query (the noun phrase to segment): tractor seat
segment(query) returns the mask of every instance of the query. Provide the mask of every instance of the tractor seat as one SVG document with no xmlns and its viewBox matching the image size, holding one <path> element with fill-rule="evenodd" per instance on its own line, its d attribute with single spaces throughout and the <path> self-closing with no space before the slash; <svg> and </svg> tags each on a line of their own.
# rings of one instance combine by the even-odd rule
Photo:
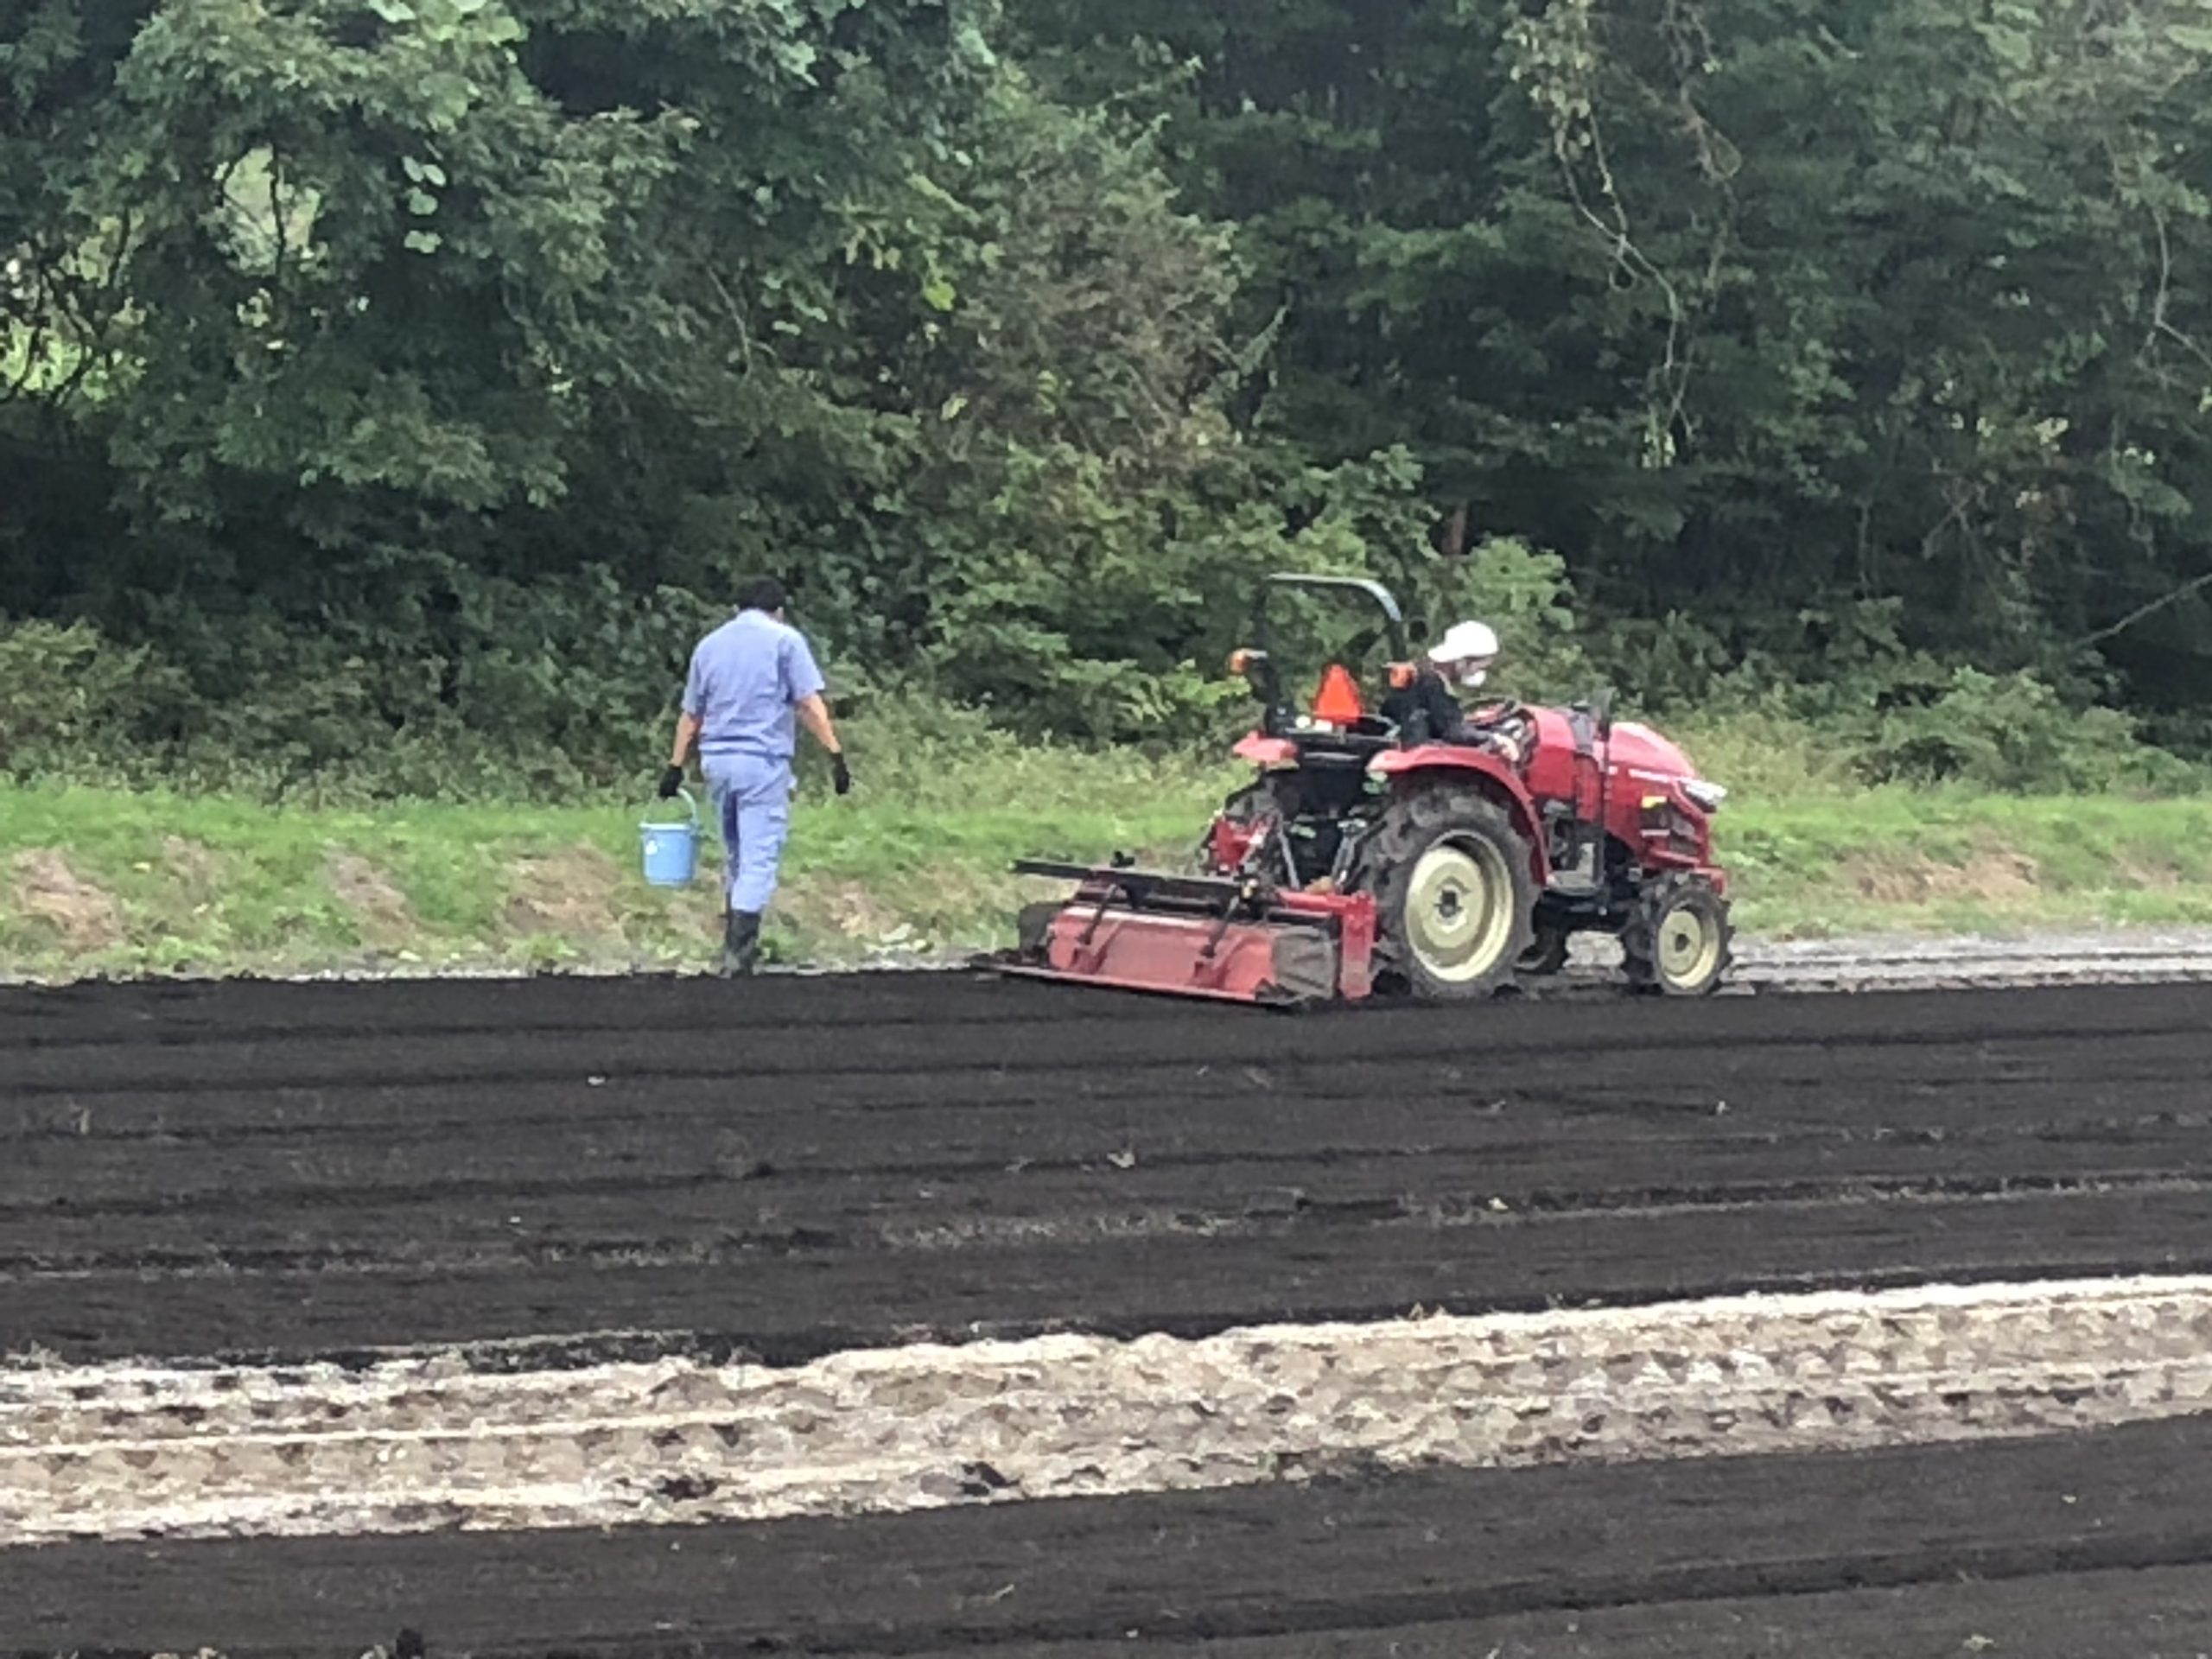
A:
<svg viewBox="0 0 2212 1659">
<path fill-rule="evenodd" d="M 1284 734 L 1294 745 L 1302 764 L 1364 767 L 1376 753 L 1396 747 L 1395 732 L 1384 722 L 1370 718 L 1354 730 L 1292 729 Z"/>
</svg>

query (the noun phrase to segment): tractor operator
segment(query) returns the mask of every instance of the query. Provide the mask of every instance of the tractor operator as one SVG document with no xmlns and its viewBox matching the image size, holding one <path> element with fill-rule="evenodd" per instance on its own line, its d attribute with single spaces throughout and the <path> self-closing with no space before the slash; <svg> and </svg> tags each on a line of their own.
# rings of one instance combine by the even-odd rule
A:
<svg viewBox="0 0 2212 1659">
<path fill-rule="evenodd" d="M 1497 701 L 1480 706 L 1471 715 L 1462 709 L 1452 688 L 1478 689 L 1485 683 L 1500 650 L 1497 637 L 1489 625 L 1471 620 L 1455 624 L 1427 653 L 1427 660 L 1417 667 L 1411 686 L 1393 693 L 1383 707 L 1384 715 L 1402 727 L 1417 713 L 1426 716 L 1429 741 L 1491 748 L 1517 769 L 1527 758 L 1534 734 L 1532 722 L 1518 703 Z"/>
<path fill-rule="evenodd" d="M 805 638 L 785 620 L 785 594 L 774 579 L 760 577 L 740 589 L 738 614 L 701 640 L 692 655 L 671 756 L 658 788 L 661 798 L 672 798 L 683 786 L 685 762 L 695 748 L 718 815 L 727 856 L 722 972 L 725 976 L 749 976 L 757 966 L 761 919 L 775 889 L 794 788 L 795 722 L 801 722 L 830 757 L 836 794 L 849 794 L 852 777 L 823 692 L 825 683 Z"/>
</svg>

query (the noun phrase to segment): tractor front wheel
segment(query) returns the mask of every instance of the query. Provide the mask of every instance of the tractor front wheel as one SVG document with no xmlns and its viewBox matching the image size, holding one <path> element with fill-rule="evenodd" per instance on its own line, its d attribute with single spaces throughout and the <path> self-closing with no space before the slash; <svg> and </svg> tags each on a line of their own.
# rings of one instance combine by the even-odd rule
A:
<svg viewBox="0 0 2212 1659">
<path fill-rule="evenodd" d="M 1531 921 L 1536 894 L 1528 846 L 1502 808 L 1478 794 L 1433 790 L 1403 798 L 1389 808 L 1363 852 L 1367 888 L 1376 895 L 1378 912 L 1378 962 L 1386 980 L 1427 1001 L 1467 1001 L 1489 996 L 1508 981 L 1533 940 Z"/>
<path fill-rule="evenodd" d="M 1656 884 L 1623 937 L 1625 965 L 1630 985 L 1638 990 L 1673 996 L 1703 996 L 1716 990 L 1731 963 L 1733 933 L 1728 903 L 1707 881 L 1688 874 L 1675 874 Z"/>
</svg>

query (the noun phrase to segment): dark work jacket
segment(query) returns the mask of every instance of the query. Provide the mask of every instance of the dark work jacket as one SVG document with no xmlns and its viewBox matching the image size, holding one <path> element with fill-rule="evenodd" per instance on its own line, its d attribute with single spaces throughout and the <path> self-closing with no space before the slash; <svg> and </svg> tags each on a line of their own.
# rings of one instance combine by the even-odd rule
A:
<svg viewBox="0 0 2212 1659">
<path fill-rule="evenodd" d="M 1382 702 L 1382 716 L 1404 729 L 1416 713 L 1427 715 L 1427 741 L 1448 743 L 1465 743 L 1475 741 L 1468 728 L 1464 712 L 1441 675 L 1425 665 L 1417 670 L 1412 686 L 1391 690 Z"/>
</svg>

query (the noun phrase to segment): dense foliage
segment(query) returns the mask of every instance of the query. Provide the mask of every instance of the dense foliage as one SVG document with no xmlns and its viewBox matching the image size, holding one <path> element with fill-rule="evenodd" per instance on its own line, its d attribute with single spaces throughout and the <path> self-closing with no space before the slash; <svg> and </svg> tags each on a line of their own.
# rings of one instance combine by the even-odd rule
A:
<svg viewBox="0 0 2212 1659">
<path fill-rule="evenodd" d="M 485 768 L 553 789 L 642 764 L 689 641 L 744 572 L 782 574 L 849 689 L 938 690 L 1015 728 L 1112 739 L 1189 736 L 1216 720 L 1217 675 L 1256 573 L 1284 565 L 1380 571 L 1411 592 L 1424 625 L 1473 605 L 1501 620 L 1525 683 L 1551 690 L 1608 676 L 1658 707 L 1722 703 L 1850 723 L 1869 775 L 2050 782 L 2058 749 L 2126 747 L 2137 721 L 2186 744 L 2212 728 L 2212 0 L 0 0 L 0 769 L 38 770 L 83 752 L 286 785 L 366 761 L 388 788 L 447 788 Z"/>
</svg>

